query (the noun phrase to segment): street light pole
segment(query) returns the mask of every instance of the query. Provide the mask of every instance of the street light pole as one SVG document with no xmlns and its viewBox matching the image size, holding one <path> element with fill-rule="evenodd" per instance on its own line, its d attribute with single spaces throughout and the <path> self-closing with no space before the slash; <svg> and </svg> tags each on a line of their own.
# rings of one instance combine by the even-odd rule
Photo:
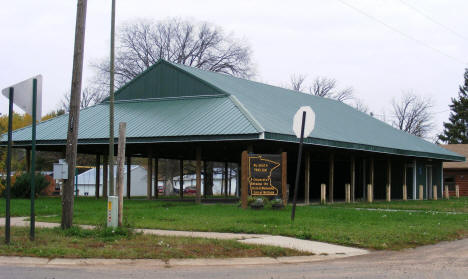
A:
<svg viewBox="0 0 468 279">
<path fill-rule="evenodd" d="M 110 63 L 110 94 L 109 117 L 110 124 L 109 137 L 109 196 L 115 196 L 114 181 L 114 51 L 115 45 L 114 47 L 115 27 L 115 0 L 112 0 L 111 25 L 111 32 Z"/>
</svg>

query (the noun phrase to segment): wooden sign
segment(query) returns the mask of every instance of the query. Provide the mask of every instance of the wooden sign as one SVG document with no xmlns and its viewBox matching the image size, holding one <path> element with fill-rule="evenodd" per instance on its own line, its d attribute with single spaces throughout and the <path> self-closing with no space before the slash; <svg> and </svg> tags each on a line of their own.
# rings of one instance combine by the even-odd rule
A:
<svg viewBox="0 0 468 279">
<path fill-rule="evenodd" d="M 247 199 L 249 195 L 254 196 L 258 196 L 277 197 L 282 199 L 285 206 L 287 202 L 287 192 L 286 188 L 287 178 L 287 155 L 285 151 L 280 154 L 250 154 L 246 151 L 242 151 L 241 168 L 241 200 L 243 208 L 247 208 Z"/>
<path fill-rule="evenodd" d="M 281 155 L 265 154 L 249 154 L 248 159 L 249 170 L 248 181 L 248 189 L 249 195 L 256 196 L 281 196 L 281 185 L 282 181 L 281 176 Z"/>
</svg>

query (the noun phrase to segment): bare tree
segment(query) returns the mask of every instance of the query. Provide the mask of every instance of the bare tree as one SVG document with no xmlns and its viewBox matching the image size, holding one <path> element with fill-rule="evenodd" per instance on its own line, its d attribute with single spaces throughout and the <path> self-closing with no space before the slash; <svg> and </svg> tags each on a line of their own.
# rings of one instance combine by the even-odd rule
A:
<svg viewBox="0 0 468 279">
<path fill-rule="evenodd" d="M 251 49 L 246 43 L 235 38 L 231 35 L 226 35 L 221 28 L 205 22 L 200 23 L 173 18 L 168 20 L 155 22 L 140 20 L 129 23 L 121 27 L 115 64 L 115 77 L 116 87 L 120 87 L 161 59 L 203 69 L 232 75 L 240 77 L 249 77 L 253 75 L 253 70 L 251 64 Z M 108 58 L 100 63 L 93 65 L 97 70 L 97 79 L 103 85 L 108 87 L 108 79 L 109 71 Z"/>
<path fill-rule="evenodd" d="M 428 134 L 433 127 L 431 111 L 433 105 L 430 99 L 418 96 L 410 92 L 402 96 L 400 100 L 393 100 L 393 118 L 392 125 L 411 134 L 424 138 L 429 136 Z"/>
<path fill-rule="evenodd" d="M 99 103 L 105 99 L 106 95 L 100 90 L 94 88 L 86 87 L 84 89 L 81 94 L 80 105 L 80 109 L 82 109 L 93 105 Z M 68 113 L 69 112 L 70 96 L 70 92 L 66 93 L 65 93 L 59 105 L 59 109 L 64 111 Z"/>
<path fill-rule="evenodd" d="M 306 78 L 306 76 L 302 74 L 295 74 L 290 76 L 290 83 L 293 90 L 303 92 L 304 90 L 304 82 Z"/>
<path fill-rule="evenodd" d="M 361 99 L 355 98 L 354 100 L 354 104 L 352 105 L 355 109 L 364 113 L 369 113 L 369 107 L 365 104 L 363 103 Z"/>
<path fill-rule="evenodd" d="M 313 80 L 312 85 L 308 86 L 308 93 L 314 95 L 322 97 L 334 99 L 339 101 L 344 102 L 350 101 L 354 99 L 353 88 L 349 87 L 341 89 L 338 88 L 336 79 L 331 78 L 321 77 L 317 77 Z M 306 76 L 301 74 L 296 74 L 291 76 L 290 77 L 290 85 L 293 90 L 304 92 L 306 87 L 305 82 Z"/>
</svg>

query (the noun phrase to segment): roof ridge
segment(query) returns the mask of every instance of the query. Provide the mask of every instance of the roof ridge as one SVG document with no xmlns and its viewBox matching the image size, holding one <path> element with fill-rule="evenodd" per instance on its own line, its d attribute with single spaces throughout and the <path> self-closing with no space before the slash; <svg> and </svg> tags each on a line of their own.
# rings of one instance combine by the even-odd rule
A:
<svg viewBox="0 0 468 279">
<path fill-rule="evenodd" d="M 237 98 L 237 97 L 233 95 L 229 95 L 228 97 L 231 101 L 237 108 L 247 119 L 261 135 L 260 136 L 261 138 L 264 137 L 265 130 L 258 120 L 253 116 Z"/>
</svg>

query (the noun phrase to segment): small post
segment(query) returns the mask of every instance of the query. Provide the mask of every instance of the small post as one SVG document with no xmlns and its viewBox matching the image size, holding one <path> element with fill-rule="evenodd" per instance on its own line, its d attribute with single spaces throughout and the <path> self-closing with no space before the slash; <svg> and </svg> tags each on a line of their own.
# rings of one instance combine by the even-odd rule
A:
<svg viewBox="0 0 468 279">
<path fill-rule="evenodd" d="M 368 184 L 367 187 L 367 201 L 370 203 L 374 202 L 373 201 L 373 186 L 372 184 Z"/>
<path fill-rule="evenodd" d="M 302 115 L 302 119 L 301 132 L 299 147 L 298 156 L 297 166 L 296 170 L 295 185 L 293 196 L 293 203 L 291 216 L 291 220 L 294 221 L 295 216 L 296 202 L 297 198 L 298 186 L 300 170 L 302 155 L 304 132 L 306 116 L 306 112 L 304 111 Z"/>
<path fill-rule="evenodd" d="M 423 200 L 424 199 L 423 196 L 423 185 L 419 185 L 419 200 Z"/>
<path fill-rule="evenodd" d="M 326 184 L 321 184 L 321 203 L 322 205 L 326 204 Z"/>
<path fill-rule="evenodd" d="M 310 152 L 306 151 L 305 154 L 305 166 L 304 170 L 305 174 L 304 187 L 305 203 L 306 205 L 310 204 L 310 199 L 309 201 L 310 195 Z"/>
<path fill-rule="evenodd" d="M 433 200 L 438 200 L 437 193 L 437 185 L 433 185 Z"/>
<path fill-rule="evenodd" d="M 201 203 L 201 151 L 202 153 L 201 148 L 200 146 L 197 146 L 196 151 L 196 203 L 199 204 Z"/>
<path fill-rule="evenodd" d="M 455 185 L 456 198 L 459 199 L 460 198 L 459 189 L 459 185 L 457 185 L 459 184 Z"/>
<path fill-rule="evenodd" d="M 351 191 L 351 202 L 355 203 L 355 194 L 356 174 L 356 163 L 355 156 L 352 156 L 351 159 Z"/>
<path fill-rule="evenodd" d="M 345 184 L 345 203 L 350 203 L 351 201 L 351 196 L 350 198 L 351 192 L 350 194 L 351 190 L 351 185 L 349 184 Z"/>
<path fill-rule="evenodd" d="M 246 150 L 242 152 L 241 159 L 241 202 L 242 208 L 246 209 L 248 205 L 247 203 L 248 193 L 248 151 Z"/>
<path fill-rule="evenodd" d="M 450 197 L 449 192 L 449 188 L 447 184 L 445 187 L 445 199 L 449 199 Z"/>
<path fill-rule="evenodd" d="M 392 185 L 388 184 L 386 186 L 386 201 L 389 202 L 391 201 L 391 186 Z"/>
<path fill-rule="evenodd" d="M 117 158 L 117 162 L 118 166 L 117 171 L 117 181 L 118 203 L 118 226 L 122 228 L 123 216 L 123 191 L 124 183 L 123 185 L 124 175 L 125 152 L 126 138 L 126 122 L 120 122 L 119 125 L 118 151 Z"/>
<path fill-rule="evenodd" d="M 31 190 L 30 196 L 31 200 L 30 202 L 31 204 L 30 209 L 31 207 L 30 218 L 30 240 L 33 241 L 35 240 L 35 169 L 36 147 L 36 126 L 37 118 L 36 120 L 37 102 L 37 79 L 33 79 L 32 114 L 32 138 L 31 161 L 31 178 L 30 182 Z"/>
<path fill-rule="evenodd" d="M 403 184 L 403 201 L 407 201 L 407 185 L 405 184 Z"/>
<path fill-rule="evenodd" d="M 151 156 L 147 158 L 147 199 L 150 200 L 152 199 L 152 158 Z"/>
</svg>

